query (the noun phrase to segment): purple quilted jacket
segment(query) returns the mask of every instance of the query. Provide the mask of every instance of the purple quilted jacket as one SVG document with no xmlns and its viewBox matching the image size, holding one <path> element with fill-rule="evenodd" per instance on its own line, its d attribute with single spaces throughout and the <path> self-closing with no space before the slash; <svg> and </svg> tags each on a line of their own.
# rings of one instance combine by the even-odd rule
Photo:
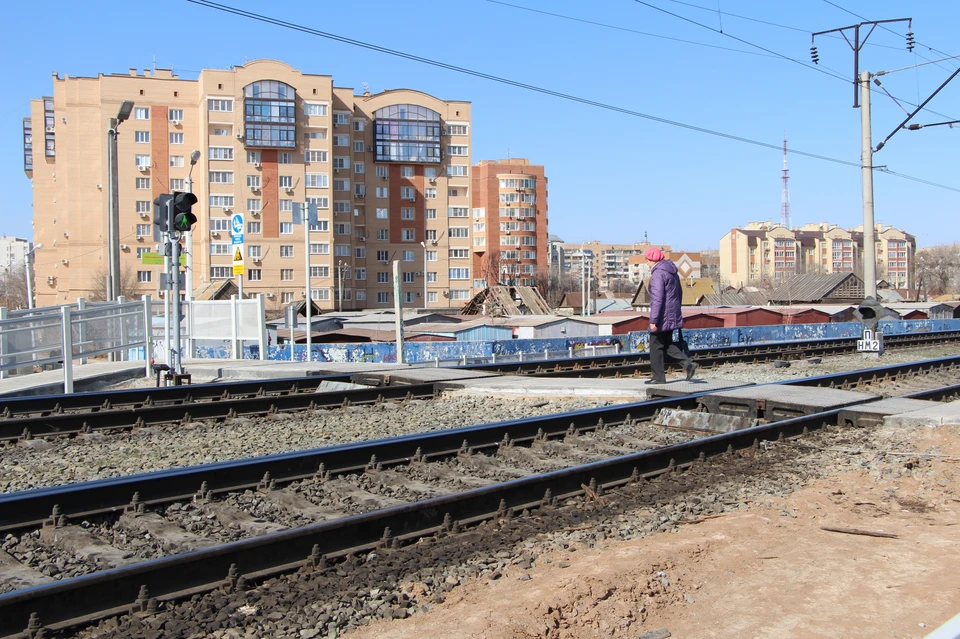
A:
<svg viewBox="0 0 960 639">
<path fill-rule="evenodd" d="M 682 328 L 683 324 L 681 308 L 682 294 L 681 285 L 676 265 L 671 261 L 666 259 L 656 263 L 653 267 L 649 284 L 650 304 L 650 323 L 656 325 L 658 332 L 671 331 Z"/>
</svg>

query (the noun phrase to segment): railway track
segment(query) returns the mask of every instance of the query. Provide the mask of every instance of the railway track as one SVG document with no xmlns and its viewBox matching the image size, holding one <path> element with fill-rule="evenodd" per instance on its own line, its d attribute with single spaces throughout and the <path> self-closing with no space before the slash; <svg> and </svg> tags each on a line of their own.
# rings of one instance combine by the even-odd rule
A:
<svg viewBox="0 0 960 639">
<path fill-rule="evenodd" d="M 122 429 L 203 419 L 222 419 L 241 416 L 259 416 L 275 412 L 307 410 L 353 404 L 366 404 L 408 397 L 427 398 L 436 394 L 432 384 L 414 384 L 322 392 L 317 392 L 321 381 L 376 383 L 377 378 L 361 374 L 339 374 L 246 382 L 231 382 L 179 387 L 137 389 L 92 393 L 17 398 L 5 401 L 0 417 L 0 442 L 52 436 L 69 436 L 101 430 Z M 650 373 L 647 353 L 528 362 L 519 362 L 459 367 L 473 370 L 542 377 L 634 377 Z M 828 339 L 788 343 L 762 344 L 704 349 L 696 351 L 697 362 L 705 369 L 724 364 L 743 362 L 756 363 L 781 359 L 798 359 L 855 351 L 856 339 Z M 886 341 L 888 348 L 905 348 L 949 342 L 960 338 L 960 331 L 891 336 Z"/>
<path fill-rule="evenodd" d="M 167 557 L 0 596 L 0 638 L 23 631 L 31 623 L 57 628 L 127 611 L 133 606 L 146 612 L 154 599 L 177 599 L 226 584 L 236 588 L 238 578 L 257 579 L 308 564 L 317 565 L 372 548 L 401 545 L 424 536 L 449 533 L 492 517 L 501 518 L 582 493 L 598 495 L 613 487 L 687 466 L 700 459 L 836 423 L 839 410 L 777 422 L 752 429 L 649 448 L 651 434 L 644 425 L 660 408 L 696 408 L 698 396 L 694 395 L 380 441 L 0 496 L 0 528 L 18 530 L 47 523 L 46 535 L 68 537 L 76 520 L 123 510 L 129 525 L 156 533 L 163 524 L 151 510 L 175 503 L 174 512 L 199 508 L 204 516 L 225 510 L 213 498 L 228 501 L 243 491 L 288 509 L 312 509 L 312 519 L 333 519 L 285 530 L 262 517 L 242 519 L 232 503 L 227 510 L 244 534 L 268 533 L 264 536 L 206 548 L 195 534 L 180 537 L 180 548 L 196 552 Z M 791 385 L 859 388 L 897 383 L 927 371 L 937 371 L 941 379 L 960 365 L 960 357 L 798 380 Z M 960 387 L 955 385 L 912 394 L 935 399 L 956 395 Z M 345 510 L 328 502 L 338 494 L 354 505 Z M 216 541 L 230 540 L 230 534 L 220 531 Z M 450 483 L 469 488 L 473 489 L 449 491 Z M 293 485 L 315 493 L 289 492 Z"/>
</svg>

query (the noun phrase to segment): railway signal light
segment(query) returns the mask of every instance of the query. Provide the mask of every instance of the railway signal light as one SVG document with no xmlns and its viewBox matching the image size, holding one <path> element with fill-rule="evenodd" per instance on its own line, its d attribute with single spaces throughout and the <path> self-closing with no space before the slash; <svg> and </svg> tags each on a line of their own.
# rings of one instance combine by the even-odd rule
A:
<svg viewBox="0 0 960 639">
<path fill-rule="evenodd" d="M 167 194 L 160 194 L 154 201 L 154 211 L 153 222 L 158 228 L 159 233 L 167 233 L 170 229 L 170 204 L 173 196 Z"/>
<path fill-rule="evenodd" d="M 191 211 L 193 205 L 197 203 L 197 198 L 194 194 L 186 192 L 174 192 L 171 197 L 172 199 L 172 229 L 183 232 L 190 231 L 193 225 L 197 222 L 197 218 Z"/>
</svg>

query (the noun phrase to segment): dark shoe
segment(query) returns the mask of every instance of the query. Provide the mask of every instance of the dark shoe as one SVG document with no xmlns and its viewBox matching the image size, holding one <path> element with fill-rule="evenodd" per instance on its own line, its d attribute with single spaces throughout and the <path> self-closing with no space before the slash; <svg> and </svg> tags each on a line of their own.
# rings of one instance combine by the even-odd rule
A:
<svg viewBox="0 0 960 639">
<path fill-rule="evenodd" d="M 691 362 L 686 369 L 686 380 L 688 381 L 692 379 L 699 366 L 696 362 Z"/>
<path fill-rule="evenodd" d="M 644 382 L 644 383 L 648 385 L 653 384 L 663 384 L 667 383 L 666 380 L 661 380 L 651 379 Z"/>
</svg>

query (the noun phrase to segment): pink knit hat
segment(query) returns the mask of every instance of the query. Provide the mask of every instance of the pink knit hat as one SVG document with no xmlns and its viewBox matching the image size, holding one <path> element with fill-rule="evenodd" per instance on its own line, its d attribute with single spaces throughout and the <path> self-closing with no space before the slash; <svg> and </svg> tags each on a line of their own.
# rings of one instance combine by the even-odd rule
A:
<svg viewBox="0 0 960 639">
<path fill-rule="evenodd" d="M 653 262 L 657 262 L 661 261 L 666 258 L 663 253 L 660 249 L 656 248 L 651 248 L 646 251 L 645 256 L 648 261 Z"/>
</svg>

